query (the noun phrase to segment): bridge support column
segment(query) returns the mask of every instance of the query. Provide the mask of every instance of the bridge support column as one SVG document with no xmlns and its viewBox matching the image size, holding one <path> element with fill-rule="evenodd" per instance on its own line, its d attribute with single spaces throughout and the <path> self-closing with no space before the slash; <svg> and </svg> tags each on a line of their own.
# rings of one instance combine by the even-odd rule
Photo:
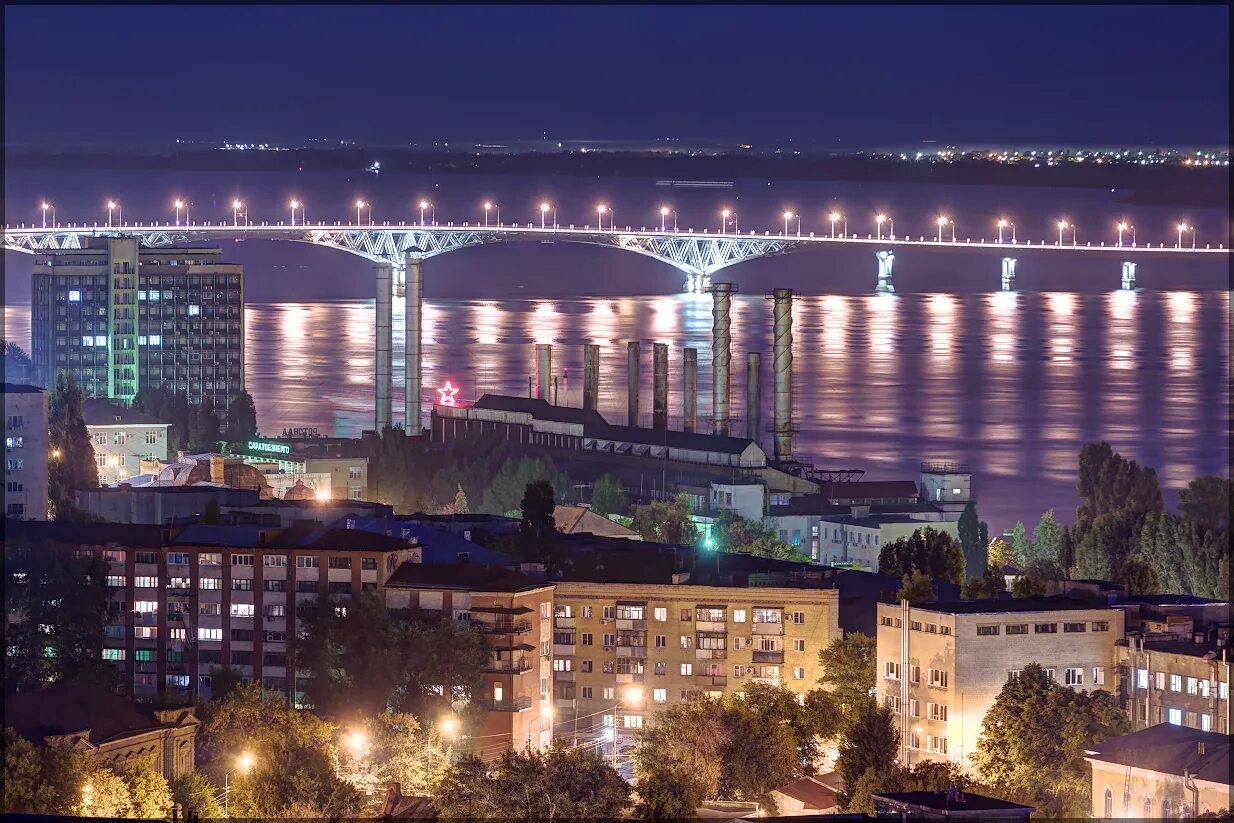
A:
<svg viewBox="0 0 1234 823">
<path fill-rule="evenodd" d="M 634 427 L 639 426 L 640 353 L 641 344 L 637 341 L 628 341 L 628 385 L 627 389 L 628 399 L 628 425 Z"/>
<path fill-rule="evenodd" d="M 1125 290 L 1134 290 L 1136 281 L 1136 270 L 1137 264 L 1133 262 L 1127 261 L 1122 263 L 1121 280 L 1121 288 Z"/>
<path fill-rule="evenodd" d="M 792 313 L 793 291 L 789 289 L 775 289 L 772 293 L 774 312 L 773 348 L 774 365 L 774 454 L 776 459 L 783 461 L 791 457 L 792 426 Z"/>
<path fill-rule="evenodd" d="M 422 357 L 421 345 L 422 337 L 422 270 L 423 260 L 408 253 L 405 258 L 405 290 L 404 294 L 406 326 L 405 331 L 405 421 L 406 433 L 411 436 L 419 436 L 422 431 L 421 402 Z"/>
<path fill-rule="evenodd" d="M 391 425 L 392 407 L 392 309 L 393 267 L 391 263 L 382 262 L 375 265 L 376 295 L 375 302 L 376 322 L 375 376 L 376 392 L 374 428 L 379 434 L 387 427 Z"/>
<path fill-rule="evenodd" d="M 894 293 L 893 276 L 894 250 L 876 252 L 878 267 L 876 294 L 889 294 Z"/>
<path fill-rule="evenodd" d="M 584 349 L 584 375 L 583 398 L 583 408 L 595 411 L 598 404 L 600 356 L 600 346 L 593 344 L 585 344 Z"/>
<path fill-rule="evenodd" d="M 536 362 L 536 397 L 552 404 L 553 400 L 551 393 L 552 369 L 551 363 L 552 351 L 551 344 L 535 344 Z"/>
<path fill-rule="evenodd" d="M 748 438 L 758 443 L 761 418 L 761 354 L 757 352 L 747 352 L 747 396 L 746 413 L 747 421 L 746 426 Z"/>
<path fill-rule="evenodd" d="M 683 432 L 696 432 L 697 417 L 697 348 L 686 348 L 683 352 Z"/>
<path fill-rule="evenodd" d="M 1001 290 L 1007 292 L 1015 290 L 1016 262 L 1016 258 L 1007 257 L 1003 257 L 1001 261 Z"/>
<path fill-rule="evenodd" d="M 668 344 L 656 343 L 653 346 L 653 428 L 657 430 L 666 430 L 668 423 Z"/>
<path fill-rule="evenodd" d="M 713 362 L 713 390 L 712 395 L 713 433 L 724 436 L 729 436 L 729 418 L 730 414 L 729 383 L 731 335 L 731 295 L 737 291 L 733 283 L 714 283 L 710 288 L 713 300 L 712 358 Z"/>
</svg>

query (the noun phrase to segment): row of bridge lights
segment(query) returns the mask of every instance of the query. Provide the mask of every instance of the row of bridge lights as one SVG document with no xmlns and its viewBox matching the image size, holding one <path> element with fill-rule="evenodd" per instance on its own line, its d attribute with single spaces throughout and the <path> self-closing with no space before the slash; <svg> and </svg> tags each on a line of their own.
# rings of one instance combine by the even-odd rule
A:
<svg viewBox="0 0 1234 823">
<path fill-rule="evenodd" d="M 418 202 L 420 226 L 437 225 L 435 205 L 424 199 Z M 735 236 L 739 234 L 738 214 L 725 208 L 719 214 L 721 219 L 719 233 L 726 234 L 730 225 Z M 835 239 L 837 222 L 842 225 L 841 238 L 848 238 L 848 219 L 841 212 L 832 211 L 827 215 L 830 225 L 830 237 Z M 614 211 L 604 203 L 596 206 L 598 230 L 605 231 L 604 218 L 608 214 L 608 229 L 615 232 Z M 1010 230 L 1012 245 L 1017 243 L 1015 222 L 1000 217 L 996 222 L 998 243 L 1005 242 L 1005 231 Z M 548 214 L 552 215 L 551 228 L 558 229 L 556 206 L 543 201 L 540 205 L 541 230 L 549 227 Z M 888 223 L 888 238 L 894 241 L 894 221 L 890 216 L 881 213 L 874 216 L 876 239 L 882 239 L 882 225 Z M 668 218 L 672 216 L 672 232 L 678 232 L 677 211 L 665 206 L 658 211 L 661 219 L 660 232 L 667 232 Z M 786 210 L 782 215 L 784 222 L 783 236 L 790 237 L 790 223 L 796 220 L 796 236 L 801 237 L 801 214 Z M 938 227 L 937 242 L 943 242 L 945 228 L 950 225 L 952 242 L 956 242 L 955 221 L 941 214 L 936 221 Z M 1059 246 L 1063 245 L 1066 230 L 1070 228 L 1072 245 L 1077 245 L 1075 224 L 1064 218 L 1057 222 Z M 1135 226 L 1123 221 L 1116 224 L 1117 246 L 1123 246 L 1124 235 L 1130 231 L 1132 247 L 1136 245 Z M 290 225 L 296 225 L 296 212 L 300 213 L 301 225 L 306 224 L 305 204 L 296 198 L 289 201 Z M 175 225 L 180 227 L 183 209 L 185 225 L 189 224 L 189 203 L 177 198 L 172 204 L 175 215 Z M 485 229 L 490 227 L 490 213 L 495 211 L 496 227 L 501 228 L 500 206 L 487 200 L 483 204 Z M 1191 232 L 1192 248 L 1196 247 L 1195 226 L 1180 222 L 1175 227 L 1178 235 L 1176 247 L 1182 248 L 1184 233 Z M 361 225 L 362 213 L 367 210 L 368 222 L 372 225 L 372 204 L 361 199 L 355 202 L 357 225 Z M 113 215 L 118 213 L 120 225 L 124 225 L 120 202 L 107 200 L 108 227 L 113 227 Z M 53 228 L 58 226 L 54 205 L 44 200 L 41 204 L 43 229 L 48 227 L 47 214 L 51 212 Z M 233 225 L 237 225 L 244 203 L 237 199 L 232 201 Z M 243 211 L 246 226 L 250 225 L 247 211 Z M 430 215 L 431 223 L 426 224 L 426 212 Z"/>
</svg>

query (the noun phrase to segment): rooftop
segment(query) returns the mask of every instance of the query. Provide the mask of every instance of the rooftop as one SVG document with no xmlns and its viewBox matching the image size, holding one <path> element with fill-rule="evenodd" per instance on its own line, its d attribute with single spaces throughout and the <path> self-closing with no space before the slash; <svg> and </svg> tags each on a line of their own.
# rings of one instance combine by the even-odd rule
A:
<svg viewBox="0 0 1234 823">
<path fill-rule="evenodd" d="M 7 542 L 22 540 L 31 542 L 44 540 L 54 544 L 85 545 L 120 545 L 136 547 L 158 547 L 165 544 L 165 532 L 162 527 L 155 525 L 121 524 L 88 522 L 11 520 L 5 519 L 4 524 L 4 535 Z"/>
<path fill-rule="evenodd" d="M 499 593 L 512 593 L 536 589 L 548 584 L 511 569 L 487 564 L 429 564 L 403 563 L 393 573 L 385 585 L 390 588 L 420 588 Z"/>
<path fill-rule="evenodd" d="M 921 791 L 877 793 L 872 796 L 877 804 L 880 799 L 894 803 L 942 811 L 993 812 L 997 811 L 1008 812 L 1020 810 L 1030 812 L 1034 808 L 1000 799 L 963 791 L 954 797 L 945 791 Z"/>
<path fill-rule="evenodd" d="M 46 390 L 40 387 L 26 384 L 12 383 L 2 383 L 2 394 L 32 394 L 45 392 Z"/>
<path fill-rule="evenodd" d="M 485 393 L 469 408 L 530 414 L 534 419 L 581 425 L 605 425 L 606 421 L 599 413 L 593 410 L 552 405 L 545 400 Z"/>
<path fill-rule="evenodd" d="M 1053 597 L 1034 597 L 1028 598 L 960 600 L 945 602 L 929 602 L 911 603 L 912 608 L 920 610 L 951 614 L 980 614 L 1013 613 L 1056 612 L 1101 609 L 1115 609 L 1103 598 Z"/>
<path fill-rule="evenodd" d="M 1143 769 L 1182 777 L 1185 770 L 1196 778 L 1227 786 L 1231 785 L 1230 738 L 1218 732 L 1208 732 L 1167 723 L 1163 723 L 1101 743 L 1088 752 L 1090 760 Z"/>
<path fill-rule="evenodd" d="M 4 708 L 6 723 L 31 742 L 40 742 L 46 737 L 90 730 L 89 742 L 98 745 L 113 739 L 165 725 L 150 712 L 150 708 L 110 692 L 74 683 L 60 682 L 38 691 L 16 694 L 6 694 Z"/>
<path fill-rule="evenodd" d="M 88 398 L 82 401 L 83 419 L 88 426 L 119 425 L 171 425 L 138 410 L 112 403 L 108 400 L 96 398 Z"/>
</svg>

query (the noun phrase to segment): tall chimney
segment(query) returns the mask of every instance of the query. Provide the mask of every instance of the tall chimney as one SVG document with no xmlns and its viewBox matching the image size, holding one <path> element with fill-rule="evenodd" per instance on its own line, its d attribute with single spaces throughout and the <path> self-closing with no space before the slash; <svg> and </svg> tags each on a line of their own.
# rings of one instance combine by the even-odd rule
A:
<svg viewBox="0 0 1234 823">
<path fill-rule="evenodd" d="M 653 346 L 653 428 L 659 430 L 667 430 L 668 416 L 668 344 L 656 343 Z"/>
<path fill-rule="evenodd" d="M 684 358 L 683 371 L 683 397 L 684 401 L 683 422 L 683 430 L 687 432 L 696 432 L 697 412 L 697 348 L 685 348 L 683 354 Z"/>
<path fill-rule="evenodd" d="M 552 348 L 551 344 L 535 344 L 536 358 L 536 398 L 551 402 L 552 397 L 551 390 L 551 354 Z"/>
<path fill-rule="evenodd" d="M 639 371 L 640 349 L 640 343 L 636 341 L 628 341 L 628 385 L 627 389 L 628 401 L 628 425 L 636 428 L 639 424 L 639 394 L 640 376 Z"/>
<path fill-rule="evenodd" d="M 713 309 L 712 351 L 713 361 L 713 433 L 725 436 L 729 435 L 729 385 L 731 326 L 731 295 L 737 291 L 733 283 L 712 283 Z"/>
<path fill-rule="evenodd" d="M 747 438 L 759 442 L 759 434 L 761 410 L 760 406 L 761 392 L 761 354 L 757 352 L 748 352 L 747 357 L 747 404 L 746 408 L 747 430 Z"/>
<path fill-rule="evenodd" d="M 787 460 L 791 455 L 792 425 L 792 312 L 793 290 L 780 288 L 773 290 L 774 324 L 774 342 L 773 346 L 774 368 L 774 455 L 777 460 Z"/>
<path fill-rule="evenodd" d="M 600 357 L 600 346 L 593 344 L 586 344 L 584 348 L 584 375 L 583 398 L 583 408 L 595 411 L 598 406 L 598 392 Z"/>
</svg>

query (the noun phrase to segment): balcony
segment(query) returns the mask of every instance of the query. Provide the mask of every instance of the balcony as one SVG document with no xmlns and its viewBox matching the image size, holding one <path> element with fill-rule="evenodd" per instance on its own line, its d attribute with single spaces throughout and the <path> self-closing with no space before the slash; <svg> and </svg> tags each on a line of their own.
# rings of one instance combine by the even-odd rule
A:
<svg viewBox="0 0 1234 823">
<path fill-rule="evenodd" d="M 646 620 L 642 619 L 627 619 L 619 618 L 615 621 L 617 630 L 635 630 L 642 631 L 646 629 Z"/>
<path fill-rule="evenodd" d="M 727 653 L 725 649 L 696 649 L 695 653 L 697 660 L 720 660 L 727 659 Z"/>
<path fill-rule="evenodd" d="M 772 636 L 784 636 L 784 625 L 780 622 L 756 622 L 752 624 L 752 632 L 755 635 Z"/>
<path fill-rule="evenodd" d="M 576 653 L 576 646 L 573 644 L 560 644 L 554 643 L 552 649 L 552 653 L 554 657 L 561 657 L 574 656 Z"/>
<path fill-rule="evenodd" d="M 619 672 L 614 675 L 616 683 L 621 684 L 643 683 L 646 682 L 646 673 L 627 673 Z"/>
<path fill-rule="evenodd" d="M 616 647 L 616 656 L 619 658 L 624 658 L 645 659 L 647 655 L 645 646 L 634 646 L 620 645 Z"/>
<path fill-rule="evenodd" d="M 568 682 L 576 680 L 576 673 L 573 671 L 554 671 L 554 680 L 558 682 Z"/>
<path fill-rule="evenodd" d="M 751 679 L 755 682 L 762 683 L 771 686 L 778 686 L 782 683 L 782 679 L 779 677 L 772 677 L 752 676 Z"/>
<path fill-rule="evenodd" d="M 784 661 L 784 653 L 782 650 L 778 651 L 763 651 L 755 650 L 752 654 L 752 662 L 757 663 L 765 663 L 782 664 Z"/>
<path fill-rule="evenodd" d="M 529 696 L 523 696 L 521 697 L 500 700 L 484 699 L 479 699 L 472 701 L 478 706 L 488 711 L 503 712 L 512 712 L 528 710 L 533 706 L 533 698 Z"/>
<path fill-rule="evenodd" d="M 577 709 L 577 698 L 572 698 L 558 697 L 554 699 L 553 704 L 556 708 L 563 709 Z"/>
<path fill-rule="evenodd" d="M 716 687 L 725 688 L 727 685 L 727 676 L 723 675 L 717 675 L 702 674 L 694 676 L 696 684 L 702 687 Z"/>
<path fill-rule="evenodd" d="M 531 631 L 531 621 L 482 621 L 473 619 L 470 624 L 482 633 L 504 635 L 527 633 Z"/>
<path fill-rule="evenodd" d="M 489 661 L 484 670 L 491 673 L 520 673 L 531 669 L 531 661 L 525 658 L 515 660 L 505 660 Z"/>
<path fill-rule="evenodd" d="M 706 621 L 700 620 L 695 622 L 696 632 L 703 632 L 727 633 L 727 622 Z"/>
<path fill-rule="evenodd" d="M 573 617 L 566 617 L 558 616 L 554 618 L 554 627 L 560 629 L 574 629 L 576 626 L 577 618 Z"/>
</svg>

